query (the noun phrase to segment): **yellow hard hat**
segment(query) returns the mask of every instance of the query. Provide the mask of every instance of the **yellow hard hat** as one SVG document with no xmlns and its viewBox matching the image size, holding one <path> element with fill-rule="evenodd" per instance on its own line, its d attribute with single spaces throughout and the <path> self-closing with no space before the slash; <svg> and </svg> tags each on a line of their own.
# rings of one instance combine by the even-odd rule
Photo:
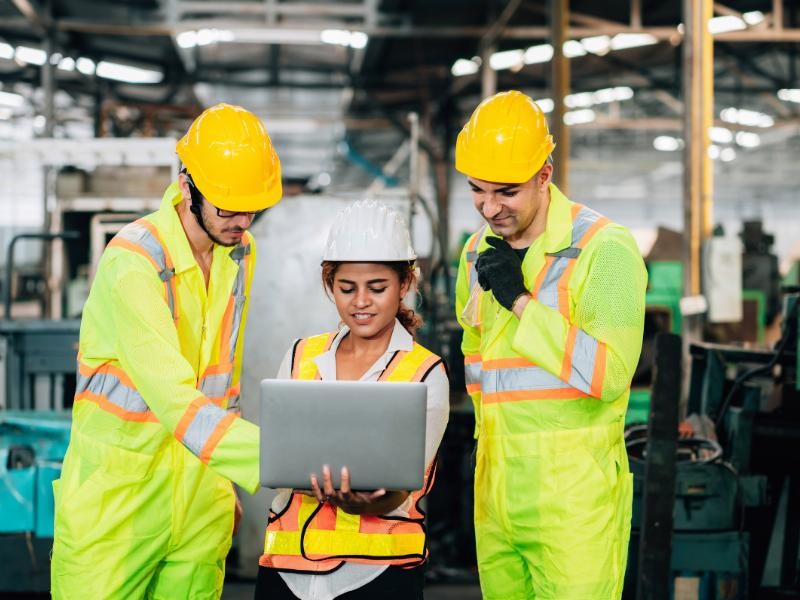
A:
<svg viewBox="0 0 800 600">
<path fill-rule="evenodd" d="M 222 103 L 205 110 L 193 123 L 186 134 L 176 145 L 176 151 L 198 189 L 215 207 L 225 210 L 240 212 L 256 212 L 275 205 L 281 198 L 282 191 L 280 162 L 262 122 L 252 113 L 241 107 Z"/>
<path fill-rule="evenodd" d="M 458 135 L 456 147 L 456 169 L 465 175 L 486 181 L 501 183 L 523 183 L 529 180 L 543 165 L 555 146 L 543 111 L 530 97 L 518 91 L 500 92 L 482 101 L 474 111 L 470 119 Z"/>
</svg>

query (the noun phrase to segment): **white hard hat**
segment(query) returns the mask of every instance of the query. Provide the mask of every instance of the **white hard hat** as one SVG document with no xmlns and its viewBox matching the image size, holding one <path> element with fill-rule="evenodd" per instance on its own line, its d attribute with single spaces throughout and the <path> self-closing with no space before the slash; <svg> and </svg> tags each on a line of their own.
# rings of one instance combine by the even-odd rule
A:
<svg viewBox="0 0 800 600">
<path fill-rule="evenodd" d="M 412 247 L 408 229 L 400 214 L 382 203 L 372 200 L 359 200 L 339 212 L 331 228 L 323 257 L 324 261 L 365 262 L 389 262 L 412 261 L 417 257 Z"/>
</svg>

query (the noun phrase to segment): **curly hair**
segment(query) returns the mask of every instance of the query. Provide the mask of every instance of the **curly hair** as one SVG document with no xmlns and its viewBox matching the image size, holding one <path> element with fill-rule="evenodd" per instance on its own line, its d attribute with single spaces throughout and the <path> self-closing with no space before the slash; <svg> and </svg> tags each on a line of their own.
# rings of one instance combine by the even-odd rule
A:
<svg viewBox="0 0 800 600">
<path fill-rule="evenodd" d="M 386 262 L 378 263 L 386 266 L 392 269 L 397 275 L 401 286 L 405 283 L 409 283 L 409 288 L 413 287 L 417 282 L 417 277 L 415 267 L 413 262 L 400 261 L 401 262 Z M 411 308 L 405 305 L 401 299 L 396 317 L 404 328 L 413 336 L 418 328 L 423 324 L 422 318 Z M 323 261 L 321 276 L 323 284 L 329 297 L 332 294 L 335 275 L 339 267 L 343 263 L 334 261 Z"/>
</svg>

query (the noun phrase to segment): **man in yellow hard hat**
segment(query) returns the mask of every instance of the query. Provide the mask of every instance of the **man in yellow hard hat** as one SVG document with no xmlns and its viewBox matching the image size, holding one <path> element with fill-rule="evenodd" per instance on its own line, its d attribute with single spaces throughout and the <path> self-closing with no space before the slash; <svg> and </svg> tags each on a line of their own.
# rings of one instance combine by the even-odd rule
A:
<svg viewBox="0 0 800 600">
<path fill-rule="evenodd" d="M 489 98 L 479 105 L 457 138 L 456 169 L 467 176 L 475 206 L 487 224 L 469 239 L 461 256 L 457 285 L 457 315 L 462 325 L 467 387 L 475 406 L 477 447 L 475 483 L 475 531 L 482 592 L 485 600 L 615 600 L 621 596 L 630 526 L 632 487 L 623 437 L 623 426 L 631 379 L 638 360 L 642 340 L 646 270 L 630 232 L 590 209 L 567 199 L 551 181 L 554 167 L 547 159 L 554 147 L 543 111 L 526 95 L 512 90 Z"/>
<path fill-rule="evenodd" d="M 238 406 L 244 329 L 255 261 L 255 244 L 247 230 L 256 215 L 281 200 L 280 163 L 261 120 L 241 107 L 221 104 L 202 112 L 176 147 L 183 166 L 177 181 L 167 188 L 160 209 L 126 226 L 115 236 L 104 253 L 83 312 L 71 438 L 60 479 L 54 482 L 56 520 L 51 572 L 52 596 L 66 599 L 219 598 L 223 583 L 225 558 L 231 543 L 237 502 L 231 481 L 253 493 L 258 487 L 259 429 L 240 417 Z"/>
</svg>

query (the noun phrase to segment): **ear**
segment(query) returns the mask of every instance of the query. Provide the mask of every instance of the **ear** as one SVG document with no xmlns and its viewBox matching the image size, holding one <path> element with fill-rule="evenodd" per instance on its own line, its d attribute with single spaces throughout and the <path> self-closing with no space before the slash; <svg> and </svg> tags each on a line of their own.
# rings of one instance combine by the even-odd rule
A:
<svg viewBox="0 0 800 600">
<path fill-rule="evenodd" d="M 191 202 L 191 194 L 188 183 L 187 178 L 185 173 L 180 173 L 178 179 L 178 183 L 182 198 L 183 201 Z"/>
<path fill-rule="evenodd" d="M 401 281 L 400 288 L 400 294 L 401 300 L 405 297 L 409 290 L 411 285 L 411 277 L 407 276 Z"/>
<path fill-rule="evenodd" d="M 537 175 L 536 185 L 543 191 L 548 187 L 552 180 L 553 170 L 553 165 L 547 162 L 540 170 Z"/>
</svg>

